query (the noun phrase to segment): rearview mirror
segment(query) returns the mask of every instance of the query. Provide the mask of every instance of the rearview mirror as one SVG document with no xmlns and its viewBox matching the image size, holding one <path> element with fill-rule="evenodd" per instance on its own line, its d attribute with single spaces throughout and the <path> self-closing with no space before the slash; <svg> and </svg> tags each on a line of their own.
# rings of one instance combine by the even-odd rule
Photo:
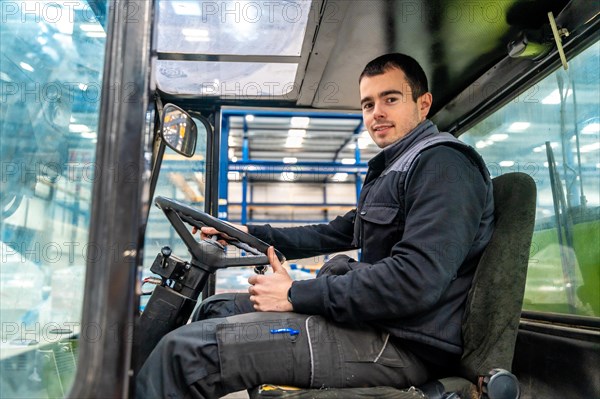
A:
<svg viewBox="0 0 600 399">
<path fill-rule="evenodd" d="M 163 113 L 160 130 L 162 139 L 166 145 L 183 156 L 190 157 L 194 155 L 197 138 L 197 126 L 187 112 L 172 104 L 166 104 L 163 109 Z"/>
</svg>

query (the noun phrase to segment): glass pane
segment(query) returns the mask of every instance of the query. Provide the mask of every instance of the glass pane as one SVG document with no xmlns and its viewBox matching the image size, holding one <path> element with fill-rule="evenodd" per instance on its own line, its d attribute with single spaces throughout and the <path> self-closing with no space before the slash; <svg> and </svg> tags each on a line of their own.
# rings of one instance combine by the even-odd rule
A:
<svg viewBox="0 0 600 399">
<path fill-rule="evenodd" d="M 158 51 L 163 52 L 210 54 L 299 56 L 303 41 L 311 5 L 310 0 L 289 1 L 251 1 L 231 0 L 215 2 L 203 1 L 185 1 L 161 0 L 159 4 Z"/>
<path fill-rule="evenodd" d="M 584 315 L 600 316 L 600 182 L 600 59 L 600 44 L 596 43 L 570 61 L 568 73 L 560 69 L 534 86 L 500 110 L 460 137 L 465 141 L 475 146 L 484 157 L 492 174 L 497 175 L 513 171 L 529 173 L 536 181 L 538 192 L 536 222 L 529 263 L 524 309 Z"/>
<path fill-rule="evenodd" d="M 0 235 L 0 326 L 0 398 L 35 398 L 64 397 L 72 385 L 77 359 L 77 337 L 80 331 L 87 250 L 93 245 L 88 240 L 92 186 L 99 171 L 94 165 L 95 157 L 106 33 L 100 22 L 106 16 L 107 6 L 95 1 L 93 8 L 83 1 L 38 1 L 34 2 L 1 2 L 0 36 L 2 41 L 0 49 L 0 152 L 1 156 L 0 197 L 1 220 Z"/>
<path fill-rule="evenodd" d="M 201 122 L 195 119 L 198 130 L 198 134 L 195 155 L 191 158 L 187 158 L 168 148 L 166 149 L 156 188 L 155 195 L 179 200 L 204 212 L 205 207 L 205 201 L 207 133 Z M 149 271 L 154 259 L 164 246 L 169 246 L 173 254 L 189 262 L 190 258 L 187 248 L 174 230 L 163 212 L 152 203 L 145 238 L 143 280 L 154 275 Z M 146 295 L 141 297 L 141 305 L 142 311 L 150 297 Z M 151 292 L 153 287 L 145 283 L 142 291 Z"/>
<path fill-rule="evenodd" d="M 157 80 L 159 88 L 170 93 L 192 94 L 208 96 L 233 96 L 245 99 L 279 97 L 286 95 L 291 100 L 296 91 L 294 83 L 298 64 L 274 63 L 195 62 L 175 61 L 158 61 L 157 66 Z"/>
</svg>

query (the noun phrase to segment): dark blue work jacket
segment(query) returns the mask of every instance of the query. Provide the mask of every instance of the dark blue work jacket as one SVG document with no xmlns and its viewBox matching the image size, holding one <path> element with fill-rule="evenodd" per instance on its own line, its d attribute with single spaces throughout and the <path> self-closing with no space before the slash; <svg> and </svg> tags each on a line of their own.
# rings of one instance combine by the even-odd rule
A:
<svg viewBox="0 0 600 399">
<path fill-rule="evenodd" d="M 326 224 L 287 228 L 274 228 L 270 226 L 248 226 L 250 233 L 272 244 L 290 259 L 295 259 L 359 248 L 362 254 L 360 263 L 345 256 L 337 256 L 325 263 L 317 279 L 293 282 L 291 293 L 294 312 L 321 315 L 333 321 L 358 326 L 363 323 L 376 326 L 399 339 L 414 341 L 447 353 L 458 354 L 462 352 L 461 326 L 467 296 L 477 263 L 493 232 L 493 194 L 491 180 L 481 157 L 470 147 L 446 133 L 440 133 L 433 123 L 427 119 L 401 140 L 385 148 L 369 162 L 369 168 L 356 209 Z"/>
</svg>

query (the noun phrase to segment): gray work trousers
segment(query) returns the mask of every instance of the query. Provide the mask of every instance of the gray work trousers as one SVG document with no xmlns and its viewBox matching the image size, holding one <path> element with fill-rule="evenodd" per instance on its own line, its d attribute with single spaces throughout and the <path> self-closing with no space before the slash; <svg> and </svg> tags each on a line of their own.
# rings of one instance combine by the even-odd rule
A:
<svg viewBox="0 0 600 399">
<path fill-rule="evenodd" d="M 410 352 L 395 344 L 388 334 L 365 325 L 350 327 L 329 321 L 320 316 L 272 312 L 254 312 L 246 294 L 224 294 L 214 296 L 203 302 L 194 316 L 195 321 L 171 332 L 162 339 L 142 367 L 136 380 L 136 398 L 148 399 L 218 398 L 228 393 L 252 388 L 264 383 L 295 386 L 304 388 L 388 386 L 402 388 L 424 383 L 431 377 L 422 361 Z"/>
</svg>

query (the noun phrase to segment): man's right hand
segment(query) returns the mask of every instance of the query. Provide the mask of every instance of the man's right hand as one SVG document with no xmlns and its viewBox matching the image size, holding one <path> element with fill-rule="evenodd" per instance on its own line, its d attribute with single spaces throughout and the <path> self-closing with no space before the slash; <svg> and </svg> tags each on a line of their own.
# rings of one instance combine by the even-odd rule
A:
<svg viewBox="0 0 600 399">
<path fill-rule="evenodd" d="M 203 240 L 210 239 L 213 235 L 218 235 L 226 239 L 230 239 L 231 237 L 224 233 L 223 233 L 212 227 L 205 226 L 200 228 L 200 238 Z M 248 234 L 248 230 L 247 226 L 228 223 L 233 227 L 238 229 Z M 198 228 L 193 226 L 192 230 L 192 234 L 198 233 Z M 223 245 L 227 245 L 227 242 L 224 240 L 219 240 L 217 241 Z"/>
</svg>

